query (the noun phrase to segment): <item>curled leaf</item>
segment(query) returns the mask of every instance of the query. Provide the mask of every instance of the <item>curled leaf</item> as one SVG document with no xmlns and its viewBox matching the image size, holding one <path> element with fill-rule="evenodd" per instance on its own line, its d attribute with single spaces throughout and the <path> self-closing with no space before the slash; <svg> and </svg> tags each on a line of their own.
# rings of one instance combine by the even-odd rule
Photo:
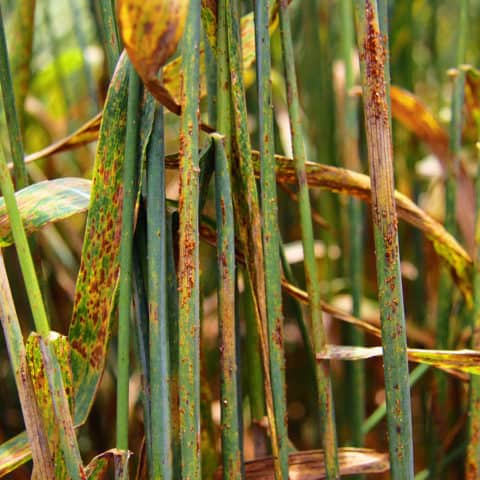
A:
<svg viewBox="0 0 480 480">
<path fill-rule="evenodd" d="M 90 181 L 82 178 L 62 178 L 35 183 L 15 193 L 16 198 L 25 230 L 29 233 L 35 231 L 48 224 L 87 210 L 90 196 Z M 0 247 L 5 247 L 12 244 L 13 240 L 8 216 L 4 200 L 0 197 Z"/>
<path fill-rule="evenodd" d="M 118 5 L 118 17 L 122 39 L 129 57 L 137 72 L 154 97 L 167 107 L 171 111 L 179 113 L 180 107 L 163 86 L 157 76 L 159 70 L 176 50 L 183 33 L 189 5 L 189 0 L 119 0 Z"/>
</svg>

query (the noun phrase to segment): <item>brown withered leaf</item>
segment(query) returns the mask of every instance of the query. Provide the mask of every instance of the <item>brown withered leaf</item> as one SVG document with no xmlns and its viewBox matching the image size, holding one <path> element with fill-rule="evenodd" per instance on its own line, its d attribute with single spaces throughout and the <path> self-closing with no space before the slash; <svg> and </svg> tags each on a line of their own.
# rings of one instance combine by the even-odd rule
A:
<svg viewBox="0 0 480 480">
<path fill-rule="evenodd" d="M 382 473 L 389 470 L 388 455 L 370 449 L 354 448 L 339 448 L 338 453 L 338 458 L 341 475 L 366 474 Z M 289 478 L 292 480 L 321 480 L 326 478 L 323 450 L 312 450 L 293 453 L 289 454 Z M 273 457 L 268 457 L 245 462 L 245 478 L 248 480 L 274 480 Z M 220 469 L 216 475 L 216 479 L 220 479 L 222 473 Z"/>
</svg>

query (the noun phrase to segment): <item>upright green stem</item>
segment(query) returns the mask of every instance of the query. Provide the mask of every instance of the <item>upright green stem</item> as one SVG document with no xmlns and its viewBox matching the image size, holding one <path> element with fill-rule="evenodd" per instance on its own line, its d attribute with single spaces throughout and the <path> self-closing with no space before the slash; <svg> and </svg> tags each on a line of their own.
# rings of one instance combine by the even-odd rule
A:
<svg viewBox="0 0 480 480">
<path fill-rule="evenodd" d="M 226 13 L 226 22 L 230 78 L 231 84 L 232 115 L 234 120 L 236 149 L 238 163 L 232 162 L 232 182 L 235 199 L 235 213 L 239 236 L 245 245 L 247 269 L 254 294 L 255 318 L 260 344 L 260 349 L 264 377 L 265 401 L 270 433 L 275 472 L 276 478 L 281 478 L 282 472 L 275 418 L 269 356 L 269 346 L 267 330 L 267 314 L 264 272 L 265 268 L 262 239 L 262 228 L 257 189 L 252 160 L 252 154 L 247 122 L 247 115 L 243 77 L 243 68 L 241 63 L 239 22 L 235 10 L 234 2 L 230 0 L 223 0 Z"/>
<path fill-rule="evenodd" d="M 326 341 L 321 308 L 321 300 L 317 269 L 314 251 L 314 242 L 311 207 L 305 165 L 306 160 L 304 143 L 302 131 L 292 40 L 290 28 L 290 21 L 287 0 L 282 0 L 280 6 L 280 17 L 282 48 L 287 90 L 287 99 L 290 122 L 293 152 L 297 178 L 299 186 L 298 199 L 304 256 L 306 283 L 310 301 L 309 308 L 311 319 L 314 350 L 318 352 L 324 350 Z M 337 445 L 333 402 L 328 362 L 321 362 L 316 367 L 316 375 L 318 386 L 318 399 L 321 415 L 321 428 L 324 447 L 327 478 L 332 479 L 339 477 Z"/>
<path fill-rule="evenodd" d="M 168 479 L 172 477 L 171 432 L 170 381 L 169 343 L 167 311 L 166 252 L 166 220 L 165 191 L 163 107 L 158 106 L 155 114 L 154 129 L 150 140 L 147 158 L 147 245 L 149 316 L 149 338 L 151 437 L 151 453 L 152 457 L 150 478 L 155 479 L 163 478 Z"/>
<path fill-rule="evenodd" d="M 222 365 L 221 374 L 221 397 L 222 401 L 221 414 L 222 450 L 224 478 L 229 479 L 240 479 L 242 471 L 242 454 L 239 430 L 239 422 L 238 417 L 241 413 L 241 407 L 238 402 L 235 313 L 235 263 L 233 207 L 231 193 L 229 168 L 221 138 L 217 134 L 213 134 L 215 145 L 215 175 L 216 197 L 217 235 L 217 263 L 219 272 L 218 301 L 218 306 L 221 340 L 220 352 Z"/>
<path fill-rule="evenodd" d="M 282 478 L 288 479 L 288 440 L 285 383 L 285 365 L 283 339 L 283 324 L 279 248 L 278 214 L 274 149 L 273 112 L 271 105 L 271 65 L 269 23 L 269 0 L 255 0 L 255 34 L 257 77 L 259 129 L 261 206 L 263 226 L 263 240 L 265 271 L 265 287 L 267 303 L 267 326 L 270 357 L 270 369 L 277 437 L 282 474 Z"/>
<path fill-rule="evenodd" d="M 377 4 L 376 0 L 356 0 L 356 7 L 358 18 L 358 42 L 361 64 L 364 107 L 370 173 L 372 184 L 372 215 L 375 243 L 378 291 L 382 329 L 382 343 L 384 351 L 384 376 L 385 380 L 390 459 L 392 480 L 413 480 L 413 450 L 410 395 L 408 380 L 408 367 L 404 312 L 400 266 L 396 211 L 394 197 L 393 154 L 391 123 L 388 105 L 384 62 L 387 54 L 383 36 L 379 26 Z"/>
<path fill-rule="evenodd" d="M 359 154 L 358 135 L 357 99 L 350 94 L 355 82 L 353 68 L 354 28 L 352 4 L 350 0 L 341 0 L 342 30 L 341 40 L 343 61 L 345 66 L 344 111 L 344 121 L 342 126 L 343 164 L 346 168 L 356 171 L 361 169 Z M 348 232 L 349 266 L 350 289 L 352 298 L 352 315 L 360 317 L 362 289 L 362 266 L 363 260 L 362 243 L 363 223 L 361 202 L 357 199 L 349 197 L 348 202 L 348 212 L 349 224 L 345 226 Z M 346 366 L 347 372 L 347 379 L 346 396 L 348 405 L 351 440 L 354 446 L 361 447 L 363 443 L 362 424 L 365 414 L 365 371 L 363 362 L 349 362 Z M 348 344 L 360 346 L 364 344 L 364 335 L 361 330 L 352 326 L 346 326 Z"/>
<path fill-rule="evenodd" d="M 221 391 L 222 405 L 221 409 L 222 453 L 224 478 L 229 479 L 242 478 L 243 451 L 239 428 L 240 424 L 239 418 L 242 414 L 241 404 L 238 400 L 239 387 L 237 381 L 238 359 L 236 353 L 237 340 L 235 318 L 235 244 L 234 217 L 231 186 L 230 167 L 232 146 L 231 137 L 232 124 L 230 90 L 230 81 L 228 68 L 227 33 L 225 26 L 226 16 L 225 5 L 222 1 L 217 10 L 217 90 L 216 94 L 217 102 L 216 109 L 217 129 L 225 136 L 221 138 L 214 136 L 215 152 L 215 176 L 217 231 L 217 262 L 219 275 L 218 284 L 218 306 L 221 337 L 221 357 L 222 361 L 221 380 Z"/>
<path fill-rule="evenodd" d="M 130 64 L 129 73 L 129 85 L 127 115 L 127 124 L 123 181 L 122 235 L 120 247 L 119 312 L 118 341 L 117 420 L 116 445 L 118 449 L 128 450 L 128 415 L 129 383 L 130 321 L 132 290 L 132 251 L 134 223 L 134 210 L 136 195 L 136 165 L 139 125 L 139 103 L 141 91 L 141 81 L 133 68 Z"/>
<path fill-rule="evenodd" d="M 4 149 L 0 148 L 0 187 L 3 194 L 16 247 L 19 262 L 24 280 L 36 330 L 45 339 L 50 331 L 45 308 L 26 235 L 23 226 L 19 210 L 17 205 L 12 181 L 3 150 Z"/>
<path fill-rule="evenodd" d="M 179 387 L 180 425 L 182 465 L 182 478 L 193 480 L 201 478 L 200 428 L 200 354 L 199 350 L 200 330 L 199 302 L 200 298 L 199 269 L 199 235 L 198 224 L 199 180 L 198 176 L 199 166 L 198 144 L 199 136 L 198 110 L 199 106 L 199 78 L 200 2 L 191 0 L 183 40 L 183 88 L 181 100 L 182 112 L 181 120 L 180 147 L 182 154 L 180 160 L 180 185 L 179 214 L 180 218 L 179 263 L 178 279 L 179 283 Z"/>
<path fill-rule="evenodd" d="M 1 7 L 0 8 L 0 83 L 2 91 L 3 101 L 6 117 L 11 151 L 14 168 L 14 176 L 17 190 L 28 185 L 28 178 L 24 160 L 24 156 L 23 145 L 19 120 L 15 99 L 15 94 L 11 74 Z"/>
</svg>

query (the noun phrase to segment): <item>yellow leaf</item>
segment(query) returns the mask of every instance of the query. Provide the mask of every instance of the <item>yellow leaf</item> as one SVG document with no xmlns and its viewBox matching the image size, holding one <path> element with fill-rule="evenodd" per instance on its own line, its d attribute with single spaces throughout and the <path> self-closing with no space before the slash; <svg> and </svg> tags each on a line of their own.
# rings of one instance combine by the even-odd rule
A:
<svg viewBox="0 0 480 480">
<path fill-rule="evenodd" d="M 179 42 L 182 37 L 189 5 L 189 0 L 118 0 L 118 18 L 122 39 L 128 55 L 137 72 L 152 95 L 170 110 L 178 114 L 180 110 L 179 106 L 163 86 L 157 77 L 158 70 L 163 66 L 176 50 Z"/>
</svg>

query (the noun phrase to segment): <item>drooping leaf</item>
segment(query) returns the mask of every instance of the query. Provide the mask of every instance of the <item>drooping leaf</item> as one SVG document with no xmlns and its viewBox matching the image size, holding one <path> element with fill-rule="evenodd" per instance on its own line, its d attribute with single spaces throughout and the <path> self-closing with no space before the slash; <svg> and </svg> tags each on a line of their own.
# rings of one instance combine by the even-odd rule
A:
<svg viewBox="0 0 480 480">
<path fill-rule="evenodd" d="M 118 17 L 121 35 L 129 57 L 137 72 L 154 97 L 174 113 L 180 113 L 180 107 L 165 88 L 157 77 L 158 71 L 176 50 L 179 42 L 182 37 L 189 6 L 189 0 L 119 0 L 118 5 Z"/>
<path fill-rule="evenodd" d="M 27 163 L 56 154 L 76 148 L 94 141 L 98 139 L 98 135 L 102 118 L 103 112 L 100 112 L 91 119 L 89 120 L 73 133 L 41 150 L 25 157 L 25 162 Z"/>
<path fill-rule="evenodd" d="M 392 110 L 392 114 L 396 120 L 409 130 L 413 132 L 417 137 L 429 146 L 432 151 L 440 158 L 444 158 L 448 153 L 448 134 L 419 97 L 408 91 L 399 87 L 392 85 L 390 91 Z"/>
<path fill-rule="evenodd" d="M 59 178 L 59 179 L 43 181 L 31 185 L 19 191 L 15 195 L 25 229 L 27 233 L 35 231 L 48 224 L 87 210 L 90 196 L 90 181 L 82 178 Z M 3 197 L 0 200 L 0 247 L 5 247 L 14 244 L 5 203 Z"/>
<path fill-rule="evenodd" d="M 387 472 L 389 469 L 389 463 L 387 454 L 381 453 L 371 449 L 355 448 L 339 448 L 338 452 L 338 456 L 340 471 L 340 475 L 369 474 L 375 474 Z M 320 480 L 326 478 L 323 450 L 313 450 L 293 453 L 289 454 L 289 478 L 293 479 L 310 480 Z M 271 457 L 245 462 L 245 478 L 249 480 L 274 480 L 273 459 Z M 218 470 L 216 478 L 220 480 L 222 472 Z"/>
<path fill-rule="evenodd" d="M 449 370 L 477 375 L 480 375 L 480 352 L 476 350 L 463 349 L 461 350 L 438 350 L 420 349 L 408 348 L 408 354 L 409 360 L 414 362 L 426 364 L 445 370 Z M 317 353 L 317 359 L 360 360 L 383 356 L 383 350 L 381 346 L 373 347 L 362 347 L 331 345 L 327 345 L 324 352 Z"/>
<path fill-rule="evenodd" d="M 121 480 L 126 476 L 128 461 L 130 456 L 130 452 L 128 452 L 116 449 L 111 449 L 94 457 L 85 469 L 88 479 L 89 480 L 102 480 L 107 472 L 109 466 L 113 463 L 115 471 L 119 476 L 115 477 Z"/>
</svg>

